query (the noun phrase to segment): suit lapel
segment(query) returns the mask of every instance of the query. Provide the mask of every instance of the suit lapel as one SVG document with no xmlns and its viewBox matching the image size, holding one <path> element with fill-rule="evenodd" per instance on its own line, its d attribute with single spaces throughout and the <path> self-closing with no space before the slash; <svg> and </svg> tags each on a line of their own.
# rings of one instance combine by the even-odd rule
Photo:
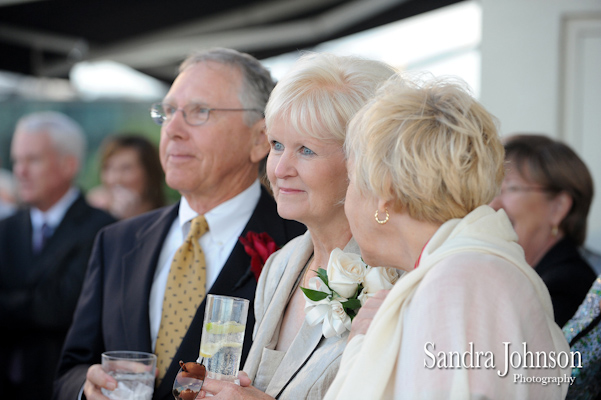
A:
<svg viewBox="0 0 601 400">
<path fill-rule="evenodd" d="M 131 349 L 141 346 L 146 351 L 152 352 L 150 335 L 146 334 L 140 337 L 139 332 L 150 333 L 149 305 L 150 291 L 163 242 L 178 212 L 178 203 L 168 208 L 152 223 L 140 230 L 135 239 L 136 245 L 131 251 L 123 256 L 121 265 L 122 277 L 121 291 L 119 302 L 123 304 L 121 316 L 125 328 L 126 340 Z"/>
<path fill-rule="evenodd" d="M 34 255 L 30 245 L 29 253 L 33 255 L 33 259 L 37 261 L 32 264 L 35 270 L 32 275 L 33 279 L 37 280 L 41 279 L 40 275 L 51 273 L 60 274 L 61 272 L 60 267 L 53 264 L 56 260 L 62 260 L 67 259 L 67 254 L 76 247 L 81 238 L 71 236 L 76 227 L 83 218 L 83 214 L 85 214 L 86 204 L 81 193 L 79 196 L 66 212 L 62 220 L 48 240 L 39 254 Z M 32 234 L 31 221 L 29 221 L 30 243 Z M 51 269 L 47 264 L 52 263 Z"/>
<path fill-rule="evenodd" d="M 4 253 L 0 257 L 0 267 L 1 273 L 0 278 L 4 284 L 19 287 L 28 283 L 31 279 L 37 269 L 34 265 L 34 259 L 32 249 L 32 230 L 29 209 L 20 209 L 14 217 L 6 220 L 12 223 L 6 225 L 6 229 L 3 233 L 7 242 L 10 247 L 0 250 Z M 20 266 L 16 269 L 14 266 Z"/>
<path fill-rule="evenodd" d="M 243 231 L 241 236 L 245 236 L 248 232 L 267 232 L 280 247 L 286 244 L 290 238 L 284 227 L 283 220 L 279 216 L 272 197 L 267 192 L 262 186 L 261 189 L 261 196 L 256 208 Z M 223 293 L 240 288 L 250 281 L 255 281 L 254 275 L 250 269 L 250 258 L 244 250 L 244 247 L 238 242 L 234 248 L 223 269 L 213 286 L 210 293 Z"/>
<path fill-rule="evenodd" d="M 305 321 L 302 326 L 290 347 L 283 358 L 266 391 L 265 392 L 276 399 L 307 361 L 320 343 L 323 337 L 321 324 L 311 327 Z"/>
</svg>

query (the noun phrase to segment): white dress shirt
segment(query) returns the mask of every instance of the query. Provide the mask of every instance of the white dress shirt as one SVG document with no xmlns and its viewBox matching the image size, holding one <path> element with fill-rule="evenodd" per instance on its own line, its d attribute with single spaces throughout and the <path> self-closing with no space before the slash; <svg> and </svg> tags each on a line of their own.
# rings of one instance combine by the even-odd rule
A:
<svg viewBox="0 0 601 400">
<path fill-rule="evenodd" d="M 66 213 L 71 206 L 77 199 L 79 195 L 79 190 L 72 187 L 65 194 L 58 202 L 45 212 L 33 207 L 30 210 L 30 215 L 32 227 L 32 245 L 42 242 L 42 227 L 44 223 L 54 232 L 63 219 Z"/>
<path fill-rule="evenodd" d="M 204 214 L 210 229 L 200 238 L 200 244 L 204 252 L 207 269 L 207 292 L 212 286 L 226 262 L 255 209 L 261 195 L 260 183 L 257 179 L 250 187 L 235 197 L 221 204 Z M 152 342 L 152 348 L 154 349 L 160 325 L 164 292 L 172 260 L 177 250 L 186 238 L 190 228 L 191 220 L 199 214 L 192 209 L 186 199 L 182 197 L 179 208 L 179 214 L 173 223 L 163 245 L 159 258 L 150 295 L 149 313 Z"/>
</svg>

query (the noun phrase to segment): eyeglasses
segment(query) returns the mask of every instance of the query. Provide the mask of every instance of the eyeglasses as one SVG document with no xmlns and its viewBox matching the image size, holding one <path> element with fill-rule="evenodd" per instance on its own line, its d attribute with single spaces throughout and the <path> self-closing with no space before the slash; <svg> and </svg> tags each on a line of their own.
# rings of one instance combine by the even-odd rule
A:
<svg viewBox="0 0 601 400">
<path fill-rule="evenodd" d="M 240 109 L 226 108 L 208 108 L 198 104 L 191 103 L 182 108 L 177 108 L 169 104 L 159 103 L 154 103 L 150 109 L 150 116 L 156 124 L 161 125 L 166 121 L 170 121 L 175 115 L 177 111 L 182 111 L 183 116 L 186 123 L 192 126 L 198 126 L 207 122 L 211 111 L 251 111 L 263 114 L 261 110 L 256 109 L 238 108 Z"/>
<path fill-rule="evenodd" d="M 502 187 L 500 193 L 502 195 L 509 194 L 513 194 L 523 192 L 552 192 L 552 190 L 548 188 L 533 186 L 508 186 L 506 187 Z"/>
</svg>

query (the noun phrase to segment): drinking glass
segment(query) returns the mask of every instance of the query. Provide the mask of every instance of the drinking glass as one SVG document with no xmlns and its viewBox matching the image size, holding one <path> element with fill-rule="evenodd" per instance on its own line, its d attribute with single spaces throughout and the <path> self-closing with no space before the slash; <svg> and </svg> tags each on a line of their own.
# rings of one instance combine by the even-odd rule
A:
<svg viewBox="0 0 601 400">
<path fill-rule="evenodd" d="M 200 350 L 200 356 L 204 358 L 203 363 L 207 370 L 207 377 L 213 379 L 224 380 L 240 384 L 237 377 L 239 369 L 249 304 L 249 300 L 227 296 L 214 295 L 208 294 L 207 299 Z"/>
<path fill-rule="evenodd" d="M 156 354 L 134 351 L 108 351 L 101 354 L 101 363 L 103 370 L 116 379 L 118 383 L 117 388 L 112 391 L 102 389 L 102 394 L 112 400 L 151 400 L 154 388 L 156 360 Z"/>
</svg>

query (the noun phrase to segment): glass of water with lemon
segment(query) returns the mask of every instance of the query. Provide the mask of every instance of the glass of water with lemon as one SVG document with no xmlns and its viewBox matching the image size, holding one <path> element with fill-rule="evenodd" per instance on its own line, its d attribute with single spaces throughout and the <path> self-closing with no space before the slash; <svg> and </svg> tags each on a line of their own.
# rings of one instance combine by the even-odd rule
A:
<svg viewBox="0 0 601 400">
<path fill-rule="evenodd" d="M 200 356 L 204 358 L 203 363 L 207 370 L 207 377 L 212 379 L 225 380 L 232 382 L 239 383 L 237 376 L 239 370 L 246 323 L 248 312 L 249 300 L 227 296 L 214 295 L 208 294 L 207 299 L 200 350 Z"/>
</svg>

